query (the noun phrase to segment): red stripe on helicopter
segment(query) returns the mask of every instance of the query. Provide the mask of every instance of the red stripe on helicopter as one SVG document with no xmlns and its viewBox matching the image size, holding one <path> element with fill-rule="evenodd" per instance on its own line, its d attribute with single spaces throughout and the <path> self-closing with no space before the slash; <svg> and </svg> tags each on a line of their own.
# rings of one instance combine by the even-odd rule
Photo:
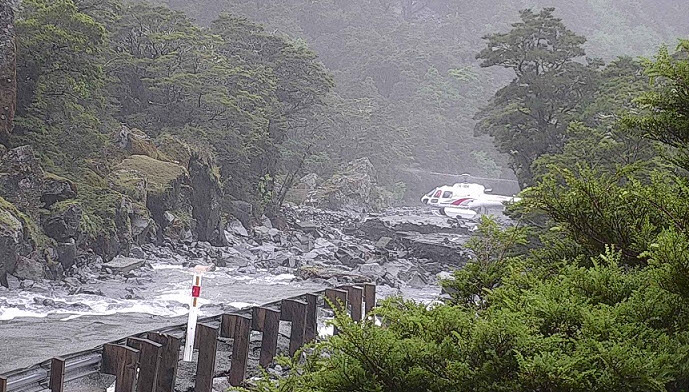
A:
<svg viewBox="0 0 689 392">
<path fill-rule="evenodd" d="M 467 203 L 475 199 L 471 198 L 462 198 L 457 200 L 456 199 L 453 203 L 452 201 L 452 205 L 457 206 Z"/>
</svg>

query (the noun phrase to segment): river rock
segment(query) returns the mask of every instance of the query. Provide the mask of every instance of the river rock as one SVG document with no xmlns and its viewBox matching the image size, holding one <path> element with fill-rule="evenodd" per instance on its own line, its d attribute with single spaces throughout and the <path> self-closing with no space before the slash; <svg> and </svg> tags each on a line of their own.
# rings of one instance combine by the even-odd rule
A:
<svg viewBox="0 0 689 392">
<path fill-rule="evenodd" d="M 352 268 L 362 264 L 365 264 L 365 260 L 355 251 L 348 249 L 343 248 L 339 248 L 335 253 L 336 258 L 343 264 L 347 266 Z"/>
<path fill-rule="evenodd" d="M 109 270 L 117 273 L 126 274 L 133 270 L 141 267 L 145 264 L 145 260 L 136 258 L 126 257 L 120 255 L 116 257 L 108 263 L 104 263 L 102 267 L 105 271 Z"/>
<path fill-rule="evenodd" d="M 376 242 L 375 246 L 380 249 L 387 249 L 391 248 L 392 243 L 393 239 L 389 237 L 382 237 Z"/>
<path fill-rule="evenodd" d="M 246 229 L 238 219 L 232 219 L 227 222 L 226 226 L 226 230 L 232 234 L 235 235 L 242 237 L 248 237 L 249 235 L 247 230 Z"/>
</svg>

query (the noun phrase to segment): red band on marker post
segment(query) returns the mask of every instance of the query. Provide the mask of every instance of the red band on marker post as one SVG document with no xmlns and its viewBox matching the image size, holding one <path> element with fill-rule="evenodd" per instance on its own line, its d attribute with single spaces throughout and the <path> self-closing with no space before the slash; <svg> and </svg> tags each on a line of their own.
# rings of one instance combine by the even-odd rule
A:
<svg viewBox="0 0 689 392">
<path fill-rule="evenodd" d="M 200 286 L 192 286 L 192 296 L 193 298 L 197 298 L 200 296 L 200 292 L 201 288 Z"/>
</svg>

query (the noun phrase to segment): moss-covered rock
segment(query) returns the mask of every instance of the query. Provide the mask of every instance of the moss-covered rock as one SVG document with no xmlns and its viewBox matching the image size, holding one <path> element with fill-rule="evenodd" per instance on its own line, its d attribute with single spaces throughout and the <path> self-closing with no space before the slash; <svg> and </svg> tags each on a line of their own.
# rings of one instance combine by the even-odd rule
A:
<svg viewBox="0 0 689 392">
<path fill-rule="evenodd" d="M 140 173 L 146 181 L 146 189 L 149 194 L 152 193 L 160 195 L 170 191 L 180 184 L 184 183 L 188 183 L 188 174 L 186 168 L 177 164 L 156 159 L 143 155 L 133 155 L 123 160 L 120 164 L 115 167 L 115 172 L 119 170 L 132 171 Z"/>
<path fill-rule="evenodd" d="M 177 137 L 166 133 L 160 135 L 155 139 L 155 143 L 159 151 L 170 161 L 178 164 L 187 167 L 190 161 L 192 154 L 192 149 L 187 144 Z"/>
<path fill-rule="evenodd" d="M 192 190 L 188 173 L 186 168 L 177 164 L 158 160 L 143 155 L 132 155 L 115 167 L 115 172 L 129 173 L 125 178 L 132 178 L 132 173 L 137 173 L 146 181 L 146 205 L 157 226 L 163 230 L 158 234 L 162 234 L 169 223 L 164 214 L 168 211 L 176 211 L 191 215 L 192 209 L 191 202 Z"/>
<path fill-rule="evenodd" d="M 144 155 L 156 159 L 164 159 L 164 155 L 158 151 L 156 146 L 146 133 L 138 129 L 134 128 L 131 129 L 123 125 L 117 135 L 117 143 L 121 149 L 132 155 Z"/>
<path fill-rule="evenodd" d="M 75 198 L 77 195 L 77 188 L 73 181 L 49 172 L 45 172 L 43 179 L 42 191 L 40 199 L 44 207 L 49 207 L 58 202 Z"/>
<path fill-rule="evenodd" d="M 41 199 L 43 187 L 43 179 L 45 174 L 31 146 L 25 145 L 7 151 L 0 159 L 0 195 L 19 209 L 32 216 L 37 216 L 38 210 L 42 204 Z"/>
<path fill-rule="evenodd" d="M 84 186 L 81 191 L 78 200 L 83 209 L 82 217 L 77 242 L 81 249 L 91 248 L 105 259 L 108 260 L 119 254 L 128 254 L 132 244 L 145 242 L 155 239 L 156 226 L 152 219 L 146 206 L 131 200 L 128 196 L 108 188 Z"/>
<path fill-rule="evenodd" d="M 137 170 L 125 169 L 117 169 L 110 174 L 110 185 L 112 189 L 128 196 L 136 202 L 139 202 L 145 205 L 147 200 L 147 181 L 143 174 Z"/>
<path fill-rule="evenodd" d="M 42 222 L 45 234 L 49 237 L 54 239 L 59 242 L 65 242 L 72 238 L 77 238 L 81 224 L 83 211 L 81 205 L 78 201 L 70 200 L 54 204 L 52 208 L 45 213 Z"/>
</svg>

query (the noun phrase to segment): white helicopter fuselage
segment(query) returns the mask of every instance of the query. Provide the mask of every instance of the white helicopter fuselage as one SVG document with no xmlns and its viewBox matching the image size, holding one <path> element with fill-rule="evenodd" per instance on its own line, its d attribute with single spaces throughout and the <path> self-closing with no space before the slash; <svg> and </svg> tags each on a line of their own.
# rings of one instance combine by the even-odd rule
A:
<svg viewBox="0 0 689 392">
<path fill-rule="evenodd" d="M 519 201 L 518 197 L 489 194 L 483 185 L 471 183 L 458 183 L 451 186 L 446 185 L 437 188 L 422 197 L 421 202 L 437 209 L 440 214 L 452 217 L 461 217 L 467 219 L 472 219 L 482 214 L 485 214 L 504 211 L 505 204 L 508 203 Z"/>
</svg>

